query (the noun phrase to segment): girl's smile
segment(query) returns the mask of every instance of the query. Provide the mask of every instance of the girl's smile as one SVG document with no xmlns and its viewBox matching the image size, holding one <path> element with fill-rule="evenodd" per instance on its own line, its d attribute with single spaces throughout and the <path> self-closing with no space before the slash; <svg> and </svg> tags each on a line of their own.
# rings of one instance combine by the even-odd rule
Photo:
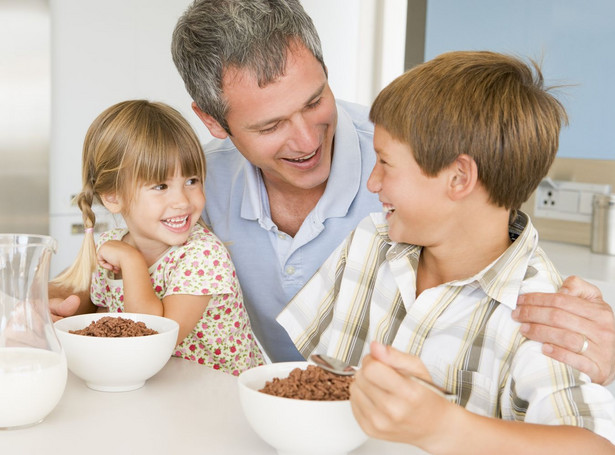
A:
<svg viewBox="0 0 615 455">
<path fill-rule="evenodd" d="M 171 230 L 175 232 L 185 232 L 185 230 L 191 228 L 191 224 L 189 223 L 190 215 L 185 215 L 187 216 L 175 217 L 161 220 L 163 221 L 161 222 Z"/>
</svg>

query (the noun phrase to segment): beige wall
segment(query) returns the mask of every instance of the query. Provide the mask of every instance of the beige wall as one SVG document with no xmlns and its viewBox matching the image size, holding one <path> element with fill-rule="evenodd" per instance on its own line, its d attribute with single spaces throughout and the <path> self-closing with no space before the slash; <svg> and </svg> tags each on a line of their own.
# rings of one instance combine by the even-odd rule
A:
<svg viewBox="0 0 615 455">
<path fill-rule="evenodd" d="M 566 180 L 580 182 L 610 184 L 615 193 L 615 160 L 591 160 L 564 158 L 557 158 L 554 163 L 548 175 L 555 180 Z M 534 194 L 522 207 L 522 210 L 529 214 L 533 223 L 538 230 L 541 239 L 559 241 L 584 245 L 590 245 L 590 223 L 585 223 L 537 218 L 533 216 Z"/>
</svg>

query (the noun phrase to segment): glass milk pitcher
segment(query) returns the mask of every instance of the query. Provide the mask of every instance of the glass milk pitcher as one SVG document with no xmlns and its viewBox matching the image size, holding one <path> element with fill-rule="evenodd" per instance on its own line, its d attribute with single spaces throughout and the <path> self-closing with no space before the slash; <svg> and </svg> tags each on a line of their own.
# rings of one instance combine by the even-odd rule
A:
<svg viewBox="0 0 615 455">
<path fill-rule="evenodd" d="M 32 425 L 41 421 L 54 409 L 63 394 L 67 379 L 67 365 L 64 352 L 56 336 L 50 315 L 48 297 L 48 278 L 51 255 L 55 252 L 56 242 L 52 237 L 21 234 L 0 234 L 0 429 L 15 428 Z"/>
</svg>

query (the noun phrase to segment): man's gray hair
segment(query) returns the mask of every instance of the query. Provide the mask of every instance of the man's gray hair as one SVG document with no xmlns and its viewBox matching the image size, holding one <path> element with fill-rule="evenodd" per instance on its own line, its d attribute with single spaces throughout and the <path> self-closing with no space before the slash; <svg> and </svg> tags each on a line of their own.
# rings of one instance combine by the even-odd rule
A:
<svg viewBox="0 0 615 455">
<path fill-rule="evenodd" d="M 172 46 L 173 60 L 185 84 L 186 89 L 200 110 L 212 116 L 227 132 L 231 134 L 226 118 L 228 107 L 222 93 L 222 79 L 227 68 L 245 69 L 255 76 L 260 87 L 264 87 L 284 74 L 287 55 L 290 46 L 300 43 L 304 45 L 325 68 L 319 36 L 311 19 L 298 0 L 196 0 L 180 18 L 173 33 Z"/>
</svg>

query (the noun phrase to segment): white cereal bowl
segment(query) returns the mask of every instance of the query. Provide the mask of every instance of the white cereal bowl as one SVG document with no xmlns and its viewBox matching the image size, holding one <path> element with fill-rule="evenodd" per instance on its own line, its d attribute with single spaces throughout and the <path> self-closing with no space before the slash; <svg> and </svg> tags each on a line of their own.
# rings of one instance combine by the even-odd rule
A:
<svg viewBox="0 0 615 455">
<path fill-rule="evenodd" d="M 179 326 L 177 322 L 171 319 L 154 315 L 127 313 L 94 313 L 72 316 L 56 321 L 54 325 L 57 336 L 66 354 L 68 367 L 71 372 L 85 381 L 87 386 L 91 389 L 108 392 L 120 392 L 134 390 L 143 386 L 145 381 L 160 371 L 168 361 L 176 345 Z M 80 330 L 101 318 L 109 316 L 129 319 L 142 322 L 149 328 L 160 333 L 152 335 L 131 337 L 95 337 L 68 333 L 72 330 Z"/>
<path fill-rule="evenodd" d="M 240 402 L 245 416 L 253 429 L 263 440 L 275 448 L 279 455 L 343 455 L 363 444 L 368 438 L 354 418 L 349 401 L 310 401 L 273 396 L 259 391 L 266 383 L 274 378 L 286 378 L 294 368 L 306 369 L 309 362 L 284 362 L 259 366 L 245 371 L 238 378 Z"/>
</svg>

